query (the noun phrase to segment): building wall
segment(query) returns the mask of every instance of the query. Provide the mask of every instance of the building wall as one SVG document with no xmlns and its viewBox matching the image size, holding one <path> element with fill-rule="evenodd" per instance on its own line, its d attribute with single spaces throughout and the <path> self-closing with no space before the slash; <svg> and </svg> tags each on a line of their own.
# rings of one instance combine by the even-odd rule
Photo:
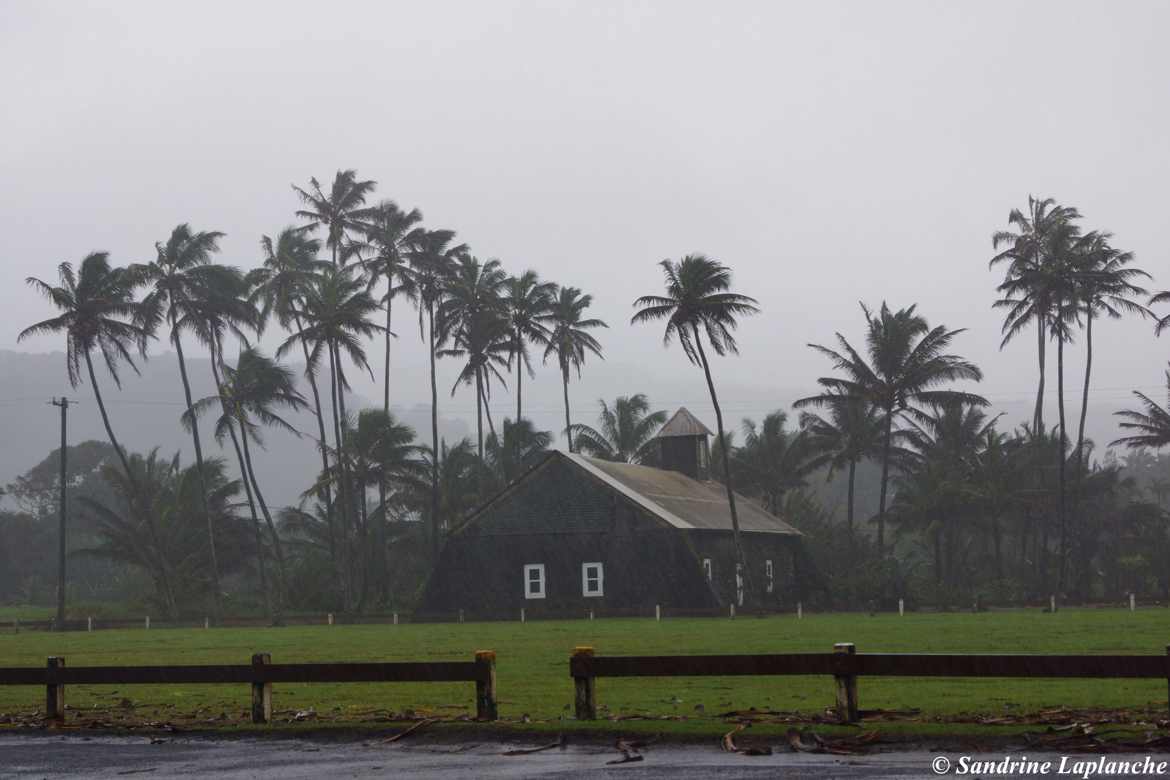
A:
<svg viewBox="0 0 1170 780">
<path fill-rule="evenodd" d="M 589 610 L 653 609 L 656 603 L 673 610 L 710 610 L 729 604 L 734 592 L 734 551 L 730 532 L 685 532 L 664 524 L 562 459 L 555 457 L 465 527 L 449 537 L 422 595 L 420 614 L 452 614 L 462 609 L 468 616 L 503 617 L 516 616 L 522 607 L 532 617 Z M 749 560 L 762 572 L 756 583 L 763 588 L 763 560 L 772 555 L 779 583 L 782 571 L 791 572 L 791 558 L 786 545 L 772 535 L 752 534 L 744 538 L 761 537 L 749 547 Z M 544 564 L 545 598 L 526 598 L 524 568 L 527 564 Z M 603 596 L 584 596 L 582 564 L 603 563 Z M 701 561 L 704 556 L 713 558 L 714 581 L 707 583 Z"/>
<path fill-rule="evenodd" d="M 744 533 L 742 537 L 747 568 L 745 603 L 748 607 L 786 608 L 803 599 L 802 582 L 799 571 L 799 544 L 791 537 L 776 534 Z M 711 559 L 711 586 L 720 605 L 726 606 L 736 601 L 735 554 L 733 537 L 730 532 L 714 532 L 694 531 L 689 534 L 701 566 L 704 558 Z M 766 566 L 768 560 L 772 561 L 772 587 L 769 593 Z"/>
</svg>

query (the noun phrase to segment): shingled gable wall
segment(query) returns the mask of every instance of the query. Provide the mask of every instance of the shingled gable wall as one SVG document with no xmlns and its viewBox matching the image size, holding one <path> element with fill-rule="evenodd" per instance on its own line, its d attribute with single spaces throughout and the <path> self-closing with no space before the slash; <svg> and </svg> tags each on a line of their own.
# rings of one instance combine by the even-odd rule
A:
<svg viewBox="0 0 1170 780">
<path fill-rule="evenodd" d="M 531 617 L 579 613 L 586 609 L 607 610 L 652 609 L 655 604 L 677 609 L 716 609 L 727 603 L 734 590 L 734 560 L 729 533 L 678 530 L 639 507 L 564 458 L 554 455 L 482 510 L 466 526 L 449 537 L 423 593 L 419 614 L 453 614 L 459 610 L 476 617 L 515 617 L 522 607 Z M 763 589 L 763 558 L 773 557 L 779 592 L 789 585 L 791 566 L 790 540 L 770 534 L 752 534 L 744 537 L 752 548 L 748 564 L 759 573 L 752 582 Z M 582 592 L 582 563 L 603 562 L 605 569 L 603 597 L 585 597 Z M 545 564 L 545 599 L 526 599 L 523 584 L 524 565 Z M 715 588 L 704 580 L 701 562 L 704 557 L 714 558 Z"/>
</svg>

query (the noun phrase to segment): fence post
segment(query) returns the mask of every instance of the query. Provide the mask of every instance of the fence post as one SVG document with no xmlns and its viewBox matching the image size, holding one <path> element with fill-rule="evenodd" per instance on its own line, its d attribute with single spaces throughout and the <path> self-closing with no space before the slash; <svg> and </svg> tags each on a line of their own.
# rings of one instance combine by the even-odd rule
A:
<svg viewBox="0 0 1170 780">
<path fill-rule="evenodd" d="M 730 619 L 735 620 L 735 604 L 731 603 L 729 606 L 729 615 Z"/>
<path fill-rule="evenodd" d="M 854 643 L 836 643 L 834 647 L 834 653 L 843 656 L 836 665 L 840 673 L 835 674 L 837 709 L 838 719 L 843 723 L 856 723 L 858 719 L 858 702 L 857 681 L 856 674 L 847 673 L 854 670 L 853 658 L 856 649 Z"/>
<path fill-rule="evenodd" d="M 333 613 L 328 613 L 327 616 L 327 625 L 332 626 L 334 625 L 334 617 Z"/>
<path fill-rule="evenodd" d="M 1050 613 L 1054 614 L 1057 610 L 1056 598 L 1055 595 L 1050 595 Z"/>
<path fill-rule="evenodd" d="M 150 617 L 146 615 L 145 620 L 145 629 L 148 630 L 150 629 Z"/>
<path fill-rule="evenodd" d="M 520 612 L 520 620 L 521 624 L 526 622 L 525 615 L 525 609 L 521 607 Z"/>
<path fill-rule="evenodd" d="M 251 714 L 253 723 L 269 723 L 272 715 L 272 683 L 259 680 L 257 674 L 252 683 L 252 701 Z M 263 666 L 271 662 L 271 655 L 267 653 L 252 654 L 252 668 Z"/>
<path fill-rule="evenodd" d="M 661 622 L 661 607 L 658 603 L 655 606 L 655 620 Z"/>
<path fill-rule="evenodd" d="M 209 617 L 205 617 L 204 622 L 204 628 L 205 630 L 210 628 L 210 621 Z"/>
<path fill-rule="evenodd" d="M 479 676 L 476 681 L 476 719 L 493 721 L 498 718 L 498 711 L 496 693 L 496 652 L 491 650 L 481 650 L 475 652 L 475 662 L 479 670 Z"/>
<path fill-rule="evenodd" d="M 904 599 L 899 598 L 898 603 L 898 607 L 899 617 L 904 616 Z"/>
<path fill-rule="evenodd" d="M 93 620 L 92 616 L 87 617 L 87 631 L 92 633 L 93 629 Z"/>
<path fill-rule="evenodd" d="M 1135 600 L 1135 595 L 1132 591 L 1129 595 L 1129 607 L 1131 612 L 1134 612 L 1136 607 Z"/>
<path fill-rule="evenodd" d="M 1166 651 L 1168 659 L 1168 663 L 1170 663 L 1170 645 L 1166 646 Z M 1170 675 L 1168 675 L 1168 693 L 1170 693 Z"/>
<path fill-rule="evenodd" d="M 398 613 L 394 612 L 392 617 L 393 625 L 398 625 L 399 621 Z"/>
<path fill-rule="evenodd" d="M 461 608 L 458 612 L 458 621 L 460 624 L 464 623 L 464 612 Z"/>
<path fill-rule="evenodd" d="M 594 648 L 579 646 L 574 649 L 570 662 L 570 670 L 574 680 L 575 690 L 575 715 L 578 720 L 594 720 L 597 716 L 597 711 L 595 684 L 595 678 L 592 673 L 592 666 L 591 662 L 594 655 Z"/>
<path fill-rule="evenodd" d="M 55 681 L 58 677 L 57 670 L 65 667 L 65 657 L 48 657 L 46 667 L 47 680 L 46 687 L 46 719 L 63 725 L 65 718 L 65 689 L 63 684 Z"/>
<path fill-rule="evenodd" d="M 803 615 L 802 602 L 797 602 L 797 618 L 802 620 Z"/>
<path fill-rule="evenodd" d="M 594 620 L 594 610 L 590 608 L 589 613 L 589 619 L 590 621 Z"/>
</svg>

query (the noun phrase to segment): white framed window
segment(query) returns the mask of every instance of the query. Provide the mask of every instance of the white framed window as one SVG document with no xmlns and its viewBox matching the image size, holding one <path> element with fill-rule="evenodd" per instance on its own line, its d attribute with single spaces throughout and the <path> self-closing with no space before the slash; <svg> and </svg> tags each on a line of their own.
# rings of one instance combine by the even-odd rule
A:
<svg viewBox="0 0 1170 780">
<path fill-rule="evenodd" d="M 735 569 L 736 597 L 737 605 L 742 607 L 744 603 L 744 588 L 743 565 L 737 562 Z"/>
<path fill-rule="evenodd" d="M 774 573 L 773 562 L 770 558 L 765 561 L 765 575 L 766 591 L 768 594 L 772 594 L 774 589 Z"/>
<path fill-rule="evenodd" d="M 702 559 L 702 566 L 705 579 L 709 582 L 711 582 L 713 578 L 712 561 L 709 557 Z"/>
<path fill-rule="evenodd" d="M 546 594 L 545 591 L 545 564 L 528 564 L 524 566 L 524 591 L 526 599 L 544 599 Z"/>
<path fill-rule="evenodd" d="M 602 563 L 598 562 L 588 562 L 582 564 L 582 588 L 584 597 L 600 597 L 604 595 L 604 568 Z"/>
</svg>

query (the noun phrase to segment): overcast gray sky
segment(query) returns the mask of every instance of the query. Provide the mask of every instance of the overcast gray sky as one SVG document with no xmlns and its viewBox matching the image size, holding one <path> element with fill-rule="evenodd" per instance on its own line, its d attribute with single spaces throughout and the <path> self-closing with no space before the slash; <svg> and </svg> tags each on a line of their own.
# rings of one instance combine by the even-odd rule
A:
<svg viewBox="0 0 1170 780">
<path fill-rule="evenodd" d="M 609 321 L 605 365 L 587 368 L 584 385 L 573 389 L 580 417 L 592 418 L 592 399 L 646 389 L 664 406 L 685 402 L 705 411 L 703 379 L 676 350 L 663 350 L 658 328 L 628 325 L 633 297 L 660 289 L 659 260 L 701 250 L 733 267 L 737 288 L 758 298 L 764 312 L 741 327 L 741 358 L 718 361 L 717 376 L 733 420 L 787 403 L 829 368 L 805 343 L 861 334 L 859 302 L 918 305 L 931 322 L 968 328 L 955 347 L 985 369 L 984 391 L 1014 421 L 1026 416 L 1035 379 L 1033 338 L 999 351 L 1000 316 L 990 308 L 998 275 L 987 271 L 991 235 L 1032 192 L 1081 208 L 1089 228 L 1109 228 L 1163 287 L 1170 287 L 1165 188 L 1170 177 L 1169 2 L 658 2 L 98 3 L 1 1 L 0 6 L 0 259 L 0 348 L 15 348 L 17 331 L 50 311 L 22 285 L 25 275 L 53 276 L 56 263 L 104 248 L 119 262 L 142 261 L 177 222 L 227 232 L 222 260 L 247 267 L 258 263 L 258 237 L 290 223 L 297 202 L 288 185 L 350 167 L 379 182 L 379 195 L 422 210 L 429 225 L 454 228 L 476 253 L 595 294 L 597 315 Z M 1113 433 L 1106 413 L 1126 402 L 1133 386 L 1157 392 L 1170 348 L 1145 322 L 1101 325 L 1092 398 L 1102 407 L 1090 429 Z M 425 400 L 424 352 L 406 311 L 398 319 L 396 401 Z M 559 386 L 555 370 L 544 369 L 533 384 L 531 407 L 544 427 L 559 428 Z M 1080 345 L 1069 357 L 1070 397 L 1080 381 Z M 39 339 L 20 344 L 28 352 L 60 349 L 60 340 Z M 470 396 L 457 396 L 446 408 L 461 415 L 475 406 Z"/>
</svg>

